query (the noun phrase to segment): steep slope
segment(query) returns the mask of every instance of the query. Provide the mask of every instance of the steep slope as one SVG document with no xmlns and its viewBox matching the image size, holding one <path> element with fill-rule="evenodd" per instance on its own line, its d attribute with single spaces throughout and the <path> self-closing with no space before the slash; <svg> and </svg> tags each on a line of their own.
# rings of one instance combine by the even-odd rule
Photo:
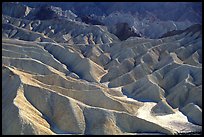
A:
<svg viewBox="0 0 204 137">
<path fill-rule="evenodd" d="M 15 18 L 3 15 L 2 21 L 2 25 L 3 23 L 5 29 L 2 34 L 5 37 L 15 38 L 15 37 L 19 38 L 18 34 L 20 30 L 21 31 L 24 31 L 35 35 L 33 36 L 31 34 L 32 39 L 26 39 L 24 40 L 39 41 L 48 41 L 43 39 L 53 39 L 49 41 L 54 41 L 62 43 L 67 43 L 74 44 L 72 43 L 79 44 L 98 44 L 109 43 L 115 40 L 117 41 L 118 39 L 116 36 L 108 32 L 107 30 L 103 29 L 99 26 L 94 26 L 85 24 L 81 22 L 62 19 L 58 19 L 46 20 L 33 20 L 15 19 Z M 11 32 L 10 29 L 14 30 L 13 27 L 18 29 L 16 30 Z M 62 25 L 56 25 L 60 23 Z M 38 36 L 36 36 L 37 33 Z M 22 37 L 23 38 L 27 36 Z"/>
<path fill-rule="evenodd" d="M 202 132 L 202 39 L 201 25 L 193 25 L 187 29 L 165 34 L 164 37 L 157 39 L 152 39 L 141 37 L 134 37 L 126 38 L 121 41 L 115 35 L 108 32 L 108 27 L 99 25 L 86 24 L 79 21 L 66 19 L 65 14 L 62 10 L 53 7 L 47 10 L 58 16 L 55 20 L 51 15 L 49 19 L 34 18 L 34 13 L 27 11 L 31 7 L 21 6 L 17 3 L 8 5 L 5 5 L 2 17 L 2 134 L 6 135 L 10 134 L 39 135 L 54 135 L 63 134 L 74 135 L 78 134 L 83 135 L 141 135 L 146 134 L 169 135 L 186 132 Z M 5 7 L 13 6 L 21 11 L 18 13 L 10 12 Z"/>
</svg>

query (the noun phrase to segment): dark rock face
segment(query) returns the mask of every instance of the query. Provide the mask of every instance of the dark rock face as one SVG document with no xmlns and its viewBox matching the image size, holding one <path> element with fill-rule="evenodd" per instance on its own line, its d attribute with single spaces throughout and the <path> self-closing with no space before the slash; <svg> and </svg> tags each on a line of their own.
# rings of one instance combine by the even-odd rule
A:
<svg viewBox="0 0 204 137">
<path fill-rule="evenodd" d="M 202 135 L 202 132 L 188 132 L 186 133 L 179 133 L 176 135 Z"/>
<path fill-rule="evenodd" d="M 116 25 L 116 32 L 114 33 L 119 39 L 123 41 L 124 40 L 128 39 L 130 37 L 141 37 L 141 35 L 134 32 L 135 31 L 131 29 L 127 23 L 119 23 L 117 24 Z"/>
<path fill-rule="evenodd" d="M 69 9 L 73 11 L 76 11 L 76 14 L 81 15 L 93 14 L 100 15 L 106 14 L 107 15 L 115 11 L 122 11 L 135 13 L 137 12 L 141 14 L 139 15 L 145 16 L 146 11 L 153 13 L 156 17 L 162 20 L 184 21 L 187 20 L 198 23 L 202 23 L 202 3 L 200 2 L 179 2 L 175 3 L 169 2 L 69 2 L 68 4 L 64 2 L 41 2 L 40 4 L 44 5 L 47 4 L 55 6 L 60 7 L 63 9 Z M 23 2 L 23 3 L 32 7 L 38 7 L 40 3 L 36 2 Z"/>
<path fill-rule="evenodd" d="M 191 33 L 189 32 L 195 33 L 199 31 L 202 31 L 202 25 L 198 24 L 195 24 L 191 26 L 184 30 L 176 30 L 170 31 L 162 35 L 160 38 L 169 37 L 174 35 L 178 35 L 183 33 L 186 32 Z"/>
<path fill-rule="evenodd" d="M 105 25 L 103 23 L 99 21 L 92 18 L 93 17 L 89 16 L 84 15 L 86 16 L 81 16 L 82 23 L 83 22 L 87 23 L 85 24 L 99 25 Z"/>
<path fill-rule="evenodd" d="M 56 18 L 58 18 L 58 17 L 57 13 L 52 10 L 51 7 L 47 6 L 42 6 L 36 14 L 35 17 L 35 19 L 44 20 Z"/>
<path fill-rule="evenodd" d="M 25 15 L 26 10 L 26 6 L 13 2 L 6 2 L 2 3 L 2 14 L 13 17 L 18 18 L 24 17 Z M 3 7 L 7 7 L 8 8 L 3 8 Z"/>
</svg>

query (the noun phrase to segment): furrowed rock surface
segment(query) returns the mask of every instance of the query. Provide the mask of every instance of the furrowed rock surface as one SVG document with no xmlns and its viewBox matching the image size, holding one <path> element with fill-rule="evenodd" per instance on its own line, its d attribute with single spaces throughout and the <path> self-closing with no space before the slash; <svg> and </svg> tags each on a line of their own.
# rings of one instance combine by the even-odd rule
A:
<svg viewBox="0 0 204 137">
<path fill-rule="evenodd" d="M 14 6 L 20 10 L 18 14 L 3 8 L 2 23 L 2 134 L 47 135 L 65 134 L 74 135 L 78 134 L 83 135 L 133 135 L 150 134 L 168 135 L 185 132 L 202 132 L 202 36 L 201 25 L 194 25 L 186 29 L 165 34 L 162 38 L 154 39 L 139 37 L 130 37 L 122 41 L 108 31 L 106 26 L 86 24 L 76 20 L 74 15 L 72 16 L 58 8 L 52 7 L 48 10 L 59 18 L 51 19 L 31 18 L 35 13 L 30 7 L 19 5 L 16 3 L 8 4 L 4 3 L 4 6 Z M 68 17 L 75 19 L 64 19 Z"/>
</svg>

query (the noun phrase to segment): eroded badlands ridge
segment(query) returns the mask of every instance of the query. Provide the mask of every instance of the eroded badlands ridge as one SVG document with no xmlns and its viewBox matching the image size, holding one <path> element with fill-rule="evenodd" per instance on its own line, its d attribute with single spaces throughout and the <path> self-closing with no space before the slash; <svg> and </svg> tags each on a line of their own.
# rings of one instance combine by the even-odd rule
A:
<svg viewBox="0 0 204 137">
<path fill-rule="evenodd" d="M 124 41 L 120 41 L 115 35 L 108 32 L 106 27 L 98 25 L 88 25 L 80 22 L 61 19 L 41 20 L 28 20 L 2 15 L 2 110 L 2 130 L 3 134 L 175 134 L 178 132 L 202 132 L 202 36 L 201 25 L 196 25 L 179 33 L 172 34 L 168 37 L 158 39 L 154 39 L 131 37 Z"/>
</svg>

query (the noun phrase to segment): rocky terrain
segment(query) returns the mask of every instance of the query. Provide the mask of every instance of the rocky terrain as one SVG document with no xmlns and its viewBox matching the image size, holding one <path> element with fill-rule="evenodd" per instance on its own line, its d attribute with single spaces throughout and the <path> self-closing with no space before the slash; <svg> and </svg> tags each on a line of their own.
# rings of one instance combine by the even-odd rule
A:
<svg viewBox="0 0 204 137">
<path fill-rule="evenodd" d="M 106 22 L 101 22 L 105 24 L 95 24 L 84 22 L 79 17 L 71 11 L 65 11 L 55 6 L 49 7 L 32 8 L 19 3 L 3 3 L 2 18 L 2 134 L 18 134 L 53 135 L 57 134 L 104 135 L 164 135 L 181 134 L 189 132 L 202 132 L 202 25 L 198 23 L 191 23 L 182 29 L 178 29 L 162 33 L 159 38 L 144 37 L 125 23 L 116 23 L 116 26 L 106 26 Z M 84 18 L 89 21 L 91 18 Z M 121 33 L 118 28 L 123 30 Z"/>
</svg>

